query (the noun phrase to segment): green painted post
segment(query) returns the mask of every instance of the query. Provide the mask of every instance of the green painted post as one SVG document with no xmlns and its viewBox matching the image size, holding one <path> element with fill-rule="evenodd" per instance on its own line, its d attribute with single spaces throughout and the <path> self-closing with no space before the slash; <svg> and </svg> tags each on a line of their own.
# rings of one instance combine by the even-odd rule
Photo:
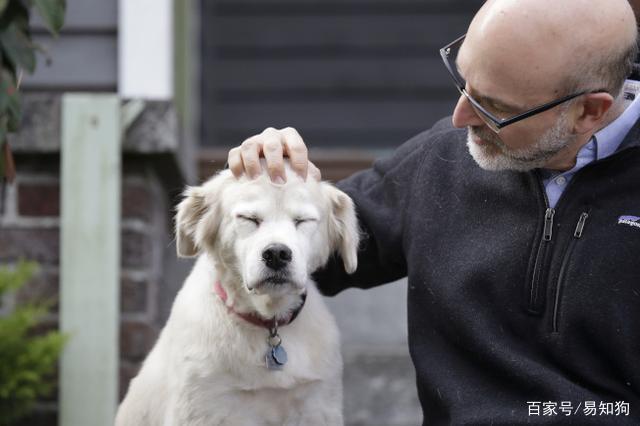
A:
<svg viewBox="0 0 640 426">
<path fill-rule="evenodd" d="M 121 139 L 121 120 L 120 101 L 117 95 L 105 94 L 67 94 L 62 99 L 61 197 L 60 329 L 71 336 L 62 356 L 60 372 L 60 405 L 59 424 L 65 426 L 113 426 L 118 398 L 120 226 Z"/>
</svg>

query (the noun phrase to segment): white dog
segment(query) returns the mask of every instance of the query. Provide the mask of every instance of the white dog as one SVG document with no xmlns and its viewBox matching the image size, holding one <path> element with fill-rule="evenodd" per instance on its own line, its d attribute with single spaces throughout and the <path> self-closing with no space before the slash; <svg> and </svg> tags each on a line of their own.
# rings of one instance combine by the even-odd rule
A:
<svg viewBox="0 0 640 426">
<path fill-rule="evenodd" d="M 298 177 L 287 165 L 287 183 L 274 185 L 265 174 L 254 180 L 234 178 L 227 169 L 201 186 L 187 189 L 176 216 L 177 251 L 180 256 L 200 256 L 176 298 L 168 322 L 137 376 L 132 382 L 117 414 L 116 425 L 127 426 L 160 425 L 236 425 L 241 426 L 280 425 L 342 425 L 342 364 L 337 327 L 310 277 L 312 272 L 326 263 L 335 250 L 342 257 L 346 271 L 353 272 L 357 265 L 358 228 L 352 201 L 347 195 L 327 183 Z"/>
</svg>

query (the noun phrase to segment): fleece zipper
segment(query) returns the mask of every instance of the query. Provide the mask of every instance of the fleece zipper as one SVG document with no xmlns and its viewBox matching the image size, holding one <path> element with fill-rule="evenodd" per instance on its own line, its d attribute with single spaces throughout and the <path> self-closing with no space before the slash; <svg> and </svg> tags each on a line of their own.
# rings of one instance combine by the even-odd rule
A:
<svg viewBox="0 0 640 426">
<path fill-rule="evenodd" d="M 554 310 L 553 308 L 552 326 L 553 332 L 558 332 L 558 314 L 562 287 L 566 279 L 566 271 L 576 243 L 582 237 L 587 218 L 589 217 L 589 213 L 583 212 L 581 214 L 575 229 L 573 236 L 570 241 L 562 262 L 556 285 L 555 291 Z"/>
<path fill-rule="evenodd" d="M 548 197 L 543 182 L 542 178 L 537 170 L 532 173 L 535 182 L 536 182 L 544 204 L 544 213 L 542 234 L 537 247 L 532 272 L 527 280 L 527 310 L 532 313 L 537 314 L 541 312 L 544 305 L 544 296 L 541 291 L 540 287 L 542 282 L 543 269 L 548 248 L 553 237 L 553 232 L 555 209 L 550 207 Z"/>
<path fill-rule="evenodd" d="M 539 170 L 535 170 L 532 174 L 543 197 L 545 210 L 543 234 L 538 245 L 532 273 L 527 286 L 528 294 L 527 307 L 528 311 L 534 314 L 541 314 L 544 304 L 544 295 L 541 295 L 541 281 L 544 270 L 546 255 L 553 237 L 554 216 L 557 209 L 551 208 L 549 202 L 544 185 L 542 177 Z M 557 207 L 561 205 L 569 189 L 574 185 L 577 178 L 598 165 L 609 162 L 620 157 L 636 148 L 635 147 L 619 151 L 605 158 L 593 161 L 577 171 L 569 182 L 562 195 L 555 206 Z"/>
<path fill-rule="evenodd" d="M 530 282 L 529 291 L 529 300 L 528 309 L 534 313 L 540 313 L 543 305 L 543 299 L 540 288 L 543 271 L 543 269 L 548 248 L 553 236 L 553 227 L 554 223 L 555 209 L 547 206 L 545 213 L 543 231 L 541 240 L 539 244 L 534 264 L 532 277 Z"/>
</svg>

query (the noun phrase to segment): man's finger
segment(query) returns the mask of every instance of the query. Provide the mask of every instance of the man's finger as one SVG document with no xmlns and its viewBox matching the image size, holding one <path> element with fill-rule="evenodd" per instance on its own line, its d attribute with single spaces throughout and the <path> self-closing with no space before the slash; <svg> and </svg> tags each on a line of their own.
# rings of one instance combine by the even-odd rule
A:
<svg viewBox="0 0 640 426">
<path fill-rule="evenodd" d="M 284 152 L 289 158 L 292 169 L 306 180 L 308 169 L 308 150 L 297 130 L 293 128 L 289 127 L 280 131 L 284 136 Z"/>
<path fill-rule="evenodd" d="M 266 161 L 267 170 L 271 180 L 276 183 L 282 184 L 286 181 L 286 177 L 284 169 L 283 148 L 282 135 L 277 130 L 270 128 L 263 131 L 262 136 L 263 146 L 262 150 Z"/>
<path fill-rule="evenodd" d="M 233 174 L 236 178 L 240 178 L 244 172 L 244 168 L 241 156 L 239 147 L 235 147 L 230 150 L 228 154 L 227 164 L 229 168 Z"/>
<path fill-rule="evenodd" d="M 321 174 L 320 169 L 317 168 L 313 163 L 309 161 L 308 164 L 308 174 L 309 176 L 317 181 L 321 181 Z"/>
<path fill-rule="evenodd" d="M 251 179 L 252 179 L 260 175 L 261 171 L 261 167 L 259 159 L 262 148 L 259 135 L 245 140 L 240 147 L 240 152 L 243 165 L 245 171 Z"/>
</svg>

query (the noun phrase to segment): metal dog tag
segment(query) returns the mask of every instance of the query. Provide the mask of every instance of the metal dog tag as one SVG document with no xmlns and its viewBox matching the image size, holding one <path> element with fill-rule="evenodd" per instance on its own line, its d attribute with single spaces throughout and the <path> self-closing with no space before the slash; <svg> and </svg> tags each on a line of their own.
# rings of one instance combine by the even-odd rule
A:
<svg viewBox="0 0 640 426">
<path fill-rule="evenodd" d="M 278 346 L 272 347 L 271 352 L 272 357 L 276 363 L 282 366 L 284 366 L 286 363 L 288 359 L 287 354 L 285 350 L 281 345 L 276 345 Z"/>
<path fill-rule="evenodd" d="M 281 370 L 287 361 L 287 356 L 286 352 L 282 346 L 278 345 L 269 348 L 265 356 L 266 367 L 270 370 Z"/>
<path fill-rule="evenodd" d="M 278 324 L 276 320 L 274 320 L 274 327 L 269 329 L 269 336 L 267 340 L 269 347 L 265 356 L 266 367 L 270 370 L 281 370 L 288 360 L 287 353 L 281 345 L 282 340 L 278 333 Z"/>
</svg>

